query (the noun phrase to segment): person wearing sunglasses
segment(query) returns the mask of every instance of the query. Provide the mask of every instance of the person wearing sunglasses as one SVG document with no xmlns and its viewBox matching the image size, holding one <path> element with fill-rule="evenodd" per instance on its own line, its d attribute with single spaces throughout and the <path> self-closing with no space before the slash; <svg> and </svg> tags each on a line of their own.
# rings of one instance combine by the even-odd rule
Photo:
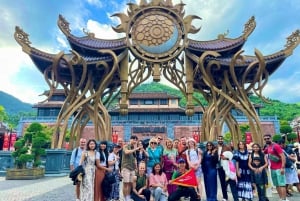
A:
<svg viewBox="0 0 300 201">
<path fill-rule="evenodd" d="M 272 181 L 274 186 L 275 186 L 279 196 L 282 201 L 288 201 L 286 198 L 286 185 L 285 168 L 285 164 L 286 162 L 283 150 L 282 149 L 277 143 L 272 142 L 271 135 L 272 134 L 265 134 L 264 136 L 264 140 L 266 144 L 265 146 L 264 153 L 268 155 L 270 163 L 271 175 Z"/>
<path fill-rule="evenodd" d="M 147 150 L 148 155 L 147 168 L 147 175 L 149 176 L 151 174 L 153 166 L 157 163 L 161 163 L 162 154 L 161 150 L 157 148 L 157 139 L 155 138 L 151 138 L 149 142 L 149 147 L 148 145 L 146 152 Z"/>
<path fill-rule="evenodd" d="M 207 141 L 206 148 L 203 154 L 202 167 L 203 174 L 204 178 L 204 183 L 207 201 L 217 201 L 217 171 L 216 167 L 218 162 L 218 154 L 217 150 L 214 145 L 211 141 Z"/>
</svg>

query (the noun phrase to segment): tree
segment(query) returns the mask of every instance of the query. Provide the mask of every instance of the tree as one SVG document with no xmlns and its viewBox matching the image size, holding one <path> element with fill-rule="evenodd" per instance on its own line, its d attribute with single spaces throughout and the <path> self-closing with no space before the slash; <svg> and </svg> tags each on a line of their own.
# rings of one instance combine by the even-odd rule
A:
<svg viewBox="0 0 300 201">
<path fill-rule="evenodd" d="M 0 106 L 0 122 L 6 122 L 8 118 L 7 114 L 4 107 L 1 105 Z"/>
<path fill-rule="evenodd" d="M 38 167 L 41 163 L 40 157 L 46 153 L 45 151 L 45 147 L 48 142 L 49 144 L 50 138 L 47 134 L 48 131 L 49 133 L 49 128 L 46 126 L 41 125 L 43 124 L 38 123 L 34 123 L 30 124 L 28 128 L 27 128 L 23 137 L 16 141 L 14 146 L 16 150 L 11 154 L 15 158 L 15 162 L 16 168 L 26 168 L 26 163 L 29 162 L 33 162 L 33 167 Z"/>
</svg>

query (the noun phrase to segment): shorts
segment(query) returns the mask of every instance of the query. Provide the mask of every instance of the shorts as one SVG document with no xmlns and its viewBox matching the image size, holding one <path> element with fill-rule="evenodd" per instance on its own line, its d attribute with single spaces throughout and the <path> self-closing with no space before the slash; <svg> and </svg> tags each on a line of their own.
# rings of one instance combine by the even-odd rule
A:
<svg viewBox="0 0 300 201">
<path fill-rule="evenodd" d="M 121 173 L 122 177 L 123 177 L 122 181 L 125 183 L 131 183 L 133 182 L 133 178 L 136 174 L 135 170 L 130 170 L 126 168 L 122 168 Z"/>
<path fill-rule="evenodd" d="M 286 179 L 285 174 L 281 174 L 281 170 L 279 169 L 275 170 L 271 170 L 271 175 L 272 181 L 274 186 L 278 187 L 282 187 L 286 186 Z"/>
</svg>

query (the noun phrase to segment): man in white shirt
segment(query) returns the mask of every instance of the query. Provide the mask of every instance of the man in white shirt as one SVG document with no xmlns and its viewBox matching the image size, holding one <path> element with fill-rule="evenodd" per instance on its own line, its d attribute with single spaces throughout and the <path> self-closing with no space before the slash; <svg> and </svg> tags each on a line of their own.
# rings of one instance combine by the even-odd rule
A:
<svg viewBox="0 0 300 201">
<path fill-rule="evenodd" d="M 79 142 L 80 142 L 79 147 L 73 149 L 70 161 L 70 169 L 71 171 L 77 167 L 79 167 L 78 166 L 80 162 L 81 156 L 83 152 L 86 148 L 86 139 L 82 138 L 81 138 Z M 76 201 L 79 201 L 80 195 L 80 185 L 79 181 L 76 185 L 75 191 L 76 193 Z"/>
</svg>

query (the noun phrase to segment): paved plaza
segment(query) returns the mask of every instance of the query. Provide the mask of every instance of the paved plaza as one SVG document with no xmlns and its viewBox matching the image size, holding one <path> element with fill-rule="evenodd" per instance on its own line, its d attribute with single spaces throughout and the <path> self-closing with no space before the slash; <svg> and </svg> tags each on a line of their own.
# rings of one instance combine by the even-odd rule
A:
<svg viewBox="0 0 300 201">
<path fill-rule="evenodd" d="M 74 187 L 70 179 L 66 175 L 61 177 L 45 177 L 41 179 L 35 180 L 5 180 L 5 177 L 0 177 L 0 201 L 75 201 L 75 196 Z M 291 201 L 300 201 L 300 193 L 294 193 L 293 196 L 288 198 Z M 272 197 L 269 197 L 271 201 L 278 201 L 278 194 L 272 194 Z M 221 200 L 220 188 L 218 194 L 218 199 Z M 253 199 L 257 201 L 257 198 Z M 232 200 L 232 198 L 229 199 Z"/>
</svg>

